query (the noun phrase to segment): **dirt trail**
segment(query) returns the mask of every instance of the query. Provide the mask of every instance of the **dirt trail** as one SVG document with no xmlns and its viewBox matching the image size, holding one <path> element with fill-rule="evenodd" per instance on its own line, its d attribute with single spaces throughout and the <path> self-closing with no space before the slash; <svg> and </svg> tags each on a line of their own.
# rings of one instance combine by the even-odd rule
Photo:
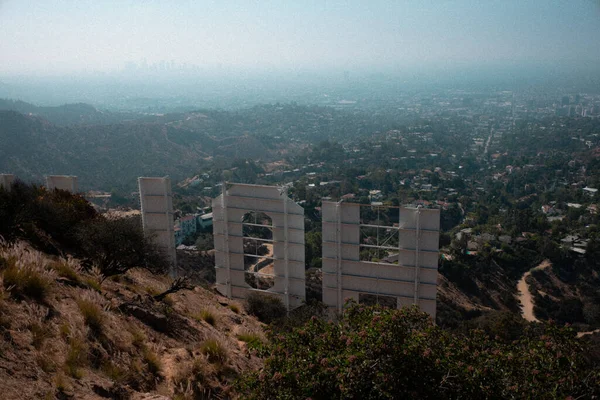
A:
<svg viewBox="0 0 600 400">
<path fill-rule="evenodd" d="M 518 298 L 522 305 L 522 315 L 525 320 L 532 322 L 540 322 L 535 316 L 533 311 L 534 307 L 533 299 L 526 280 L 531 274 L 532 271 L 545 269 L 551 266 L 550 260 L 544 260 L 537 266 L 527 271 L 519 281 L 517 287 L 519 294 Z"/>
<path fill-rule="evenodd" d="M 600 332 L 600 329 L 597 329 L 593 331 L 583 332 L 579 332 L 577 333 L 577 337 L 580 338 L 584 336 L 593 334 L 598 333 Z"/>
</svg>

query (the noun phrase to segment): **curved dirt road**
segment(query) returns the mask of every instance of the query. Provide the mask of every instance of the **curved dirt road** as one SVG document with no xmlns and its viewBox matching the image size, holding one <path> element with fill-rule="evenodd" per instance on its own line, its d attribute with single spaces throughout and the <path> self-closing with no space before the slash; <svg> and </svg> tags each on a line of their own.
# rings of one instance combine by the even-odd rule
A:
<svg viewBox="0 0 600 400">
<path fill-rule="evenodd" d="M 537 270 L 548 268 L 551 264 L 549 260 L 544 260 L 537 266 L 531 269 L 525 273 L 518 283 L 517 288 L 519 292 L 518 298 L 522 305 L 522 314 L 523 318 L 530 322 L 540 322 L 535 316 L 533 311 L 534 307 L 533 299 L 527 283 L 526 278 L 530 276 L 532 271 Z"/>
</svg>

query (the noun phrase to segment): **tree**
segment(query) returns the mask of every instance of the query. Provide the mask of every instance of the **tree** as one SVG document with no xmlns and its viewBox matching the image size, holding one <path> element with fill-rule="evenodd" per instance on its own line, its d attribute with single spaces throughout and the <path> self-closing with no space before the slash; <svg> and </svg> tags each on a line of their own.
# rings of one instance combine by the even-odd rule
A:
<svg viewBox="0 0 600 400">
<path fill-rule="evenodd" d="M 98 218 L 81 225 L 78 229 L 77 233 L 81 248 L 85 255 L 88 267 L 94 266 L 98 267 L 105 278 L 114 275 L 122 274 L 135 267 L 147 269 L 154 273 L 167 273 L 169 266 L 169 262 L 165 254 L 161 252 L 150 237 L 145 236 L 138 218 L 134 217 L 125 219 L 114 219 Z"/>
</svg>

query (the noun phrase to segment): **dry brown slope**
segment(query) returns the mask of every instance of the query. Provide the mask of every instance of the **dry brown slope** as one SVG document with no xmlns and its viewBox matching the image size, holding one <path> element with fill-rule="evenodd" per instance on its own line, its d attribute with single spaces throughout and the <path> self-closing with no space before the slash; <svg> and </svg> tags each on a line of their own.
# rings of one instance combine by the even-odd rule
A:
<svg viewBox="0 0 600 400">
<path fill-rule="evenodd" d="M 238 340 L 238 334 L 251 332 L 261 337 L 261 324 L 243 313 L 241 305 L 233 303 L 202 287 L 169 295 L 164 302 L 157 302 L 149 295 L 164 291 L 169 285 L 168 278 L 154 276 L 143 270 L 131 271 L 117 280 L 105 280 L 100 289 L 95 277 L 81 271 L 76 260 L 52 259 L 33 250 L 23 243 L 14 247 L 0 246 L 0 391 L 3 399 L 18 399 L 71 398 L 75 399 L 116 398 L 142 398 L 145 393 L 170 397 L 177 394 L 190 399 L 195 394 L 226 395 L 233 380 L 242 371 L 261 366 L 261 361 L 252 355 L 244 342 Z M 48 285 L 44 295 L 36 299 L 22 287 L 8 284 L 15 281 L 15 276 L 36 276 Z M 15 271 L 28 274 L 15 275 Z"/>
</svg>

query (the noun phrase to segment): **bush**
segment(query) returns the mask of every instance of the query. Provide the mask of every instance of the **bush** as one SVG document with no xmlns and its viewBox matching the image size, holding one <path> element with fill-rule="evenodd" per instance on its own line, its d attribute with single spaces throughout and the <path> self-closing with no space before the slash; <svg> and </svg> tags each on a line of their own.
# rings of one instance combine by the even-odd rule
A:
<svg viewBox="0 0 600 400">
<path fill-rule="evenodd" d="M 232 304 L 228 305 L 228 307 L 231 311 L 237 314 L 240 312 L 240 309 L 237 304 Z"/>
<path fill-rule="evenodd" d="M 246 311 L 250 314 L 256 316 L 260 321 L 268 324 L 273 322 L 286 316 L 287 311 L 282 301 L 277 297 L 268 294 L 253 292 L 246 298 Z"/>
<path fill-rule="evenodd" d="M 208 361 L 211 363 L 224 363 L 227 359 L 227 351 L 219 341 L 212 339 L 204 341 L 200 348 L 201 353 L 207 356 Z"/>
<path fill-rule="evenodd" d="M 289 332 L 274 332 L 270 334 L 270 343 L 260 350 L 266 357 L 263 370 L 250 372 L 238 383 L 238 391 L 248 399 L 364 399 L 418 398 L 423 399 L 471 399 L 538 398 L 542 399 L 591 398 L 600 392 L 600 370 L 586 361 L 582 347 L 571 329 L 547 325 L 541 337 L 531 332 L 523 335 L 516 342 L 491 339 L 480 331 L 472 331 L 465 335 L 455 334 L 435 326 L 428 315 L 415 309 L 400 310 L 350 305 L 339 321 L 332 323 L 316 318 Z"/>
</svg>

